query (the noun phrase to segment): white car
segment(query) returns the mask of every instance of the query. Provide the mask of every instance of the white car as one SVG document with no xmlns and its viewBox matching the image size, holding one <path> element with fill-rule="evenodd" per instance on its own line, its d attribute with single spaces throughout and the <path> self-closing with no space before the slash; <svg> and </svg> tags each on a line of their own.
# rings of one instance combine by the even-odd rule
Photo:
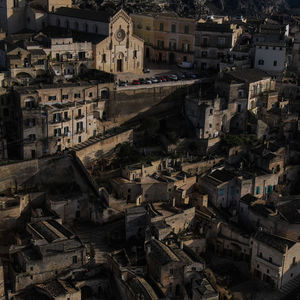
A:
<svg viewBox="0 0 300 300">
<path fill-rule="evenodd" d="M 159 82 L 157 78 L 153 77 L 149 78 L 151 79 L 152 83 L 158 83 Z"/>
</svg>

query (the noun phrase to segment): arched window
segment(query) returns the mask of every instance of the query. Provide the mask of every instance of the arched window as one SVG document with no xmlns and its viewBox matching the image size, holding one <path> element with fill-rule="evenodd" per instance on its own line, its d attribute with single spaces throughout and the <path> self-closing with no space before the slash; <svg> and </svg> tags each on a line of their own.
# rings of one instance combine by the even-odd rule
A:
<svg viewBox="0 0 300 300">
<path fill-rule="evenodd" d="M 66 20 L 65 25 L 66 23 L 66 28 L 69 29 L 70 27 L 70 25 L 69 20 Z"/>
<path fill-rule="evenodd" d="M 98 27 L 99 26 L 95 25 L 95 33 L 98 33 Z"/>
<path fill-rule="evenodd" d="M 88 29 L 88 24 L 85 24 L 85 32 L 89 32 L 88 31 L 89 27 Z"/>
<path fill-rule="evenodd" d="M 79 29 L 79 25 L 78 22 L 75 22 L 74 25 L 75 30 L 78 30 Z"/>
</svg>

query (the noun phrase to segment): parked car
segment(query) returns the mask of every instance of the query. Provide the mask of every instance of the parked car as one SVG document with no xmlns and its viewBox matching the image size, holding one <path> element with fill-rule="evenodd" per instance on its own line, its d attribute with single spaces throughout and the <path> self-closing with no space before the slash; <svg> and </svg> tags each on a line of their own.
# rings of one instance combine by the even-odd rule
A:
<svg viewBox="0 0 300 300">
<path fill-rule="evenodd" d="M 133 80 L 132 84 L 135 85 L 140 85 L 141 84 L 139 80 Z"/>
<path fill-rule="evenodd" d="M 167 82 L 168 80 L 166 76 L 162 76 L 161 78 L 162 82 Z"/>
<path fill-rule="evenodd" d="M 149 78 L 151 79 L 152 83 L 158 83 L 159 82 L 157 78 L 153 77 Z"/>
<path fill-rule="evenodd" d="M 178 67 L 186 69 L 188 69 L 192 68 L 193 64 L 190 62 L 180 62 L 182 63 L 178 64 Z"/>
<path fill-rule="evenodd" d="M 143 69 L 143 73 L 150 73 L 150 69 L 146 67 L 144 68 Z"/>
<path fill-rule="evenodd" d="M 157 79 L 158 83 L 161 83 L 162 82 L 162 78 L 160 77 L 154 77 Z"/>
<path fill-rule="evenodd" d="M 178 80 L 184 80 L 186 78 L 184 74 L 180 73 L 177 74 Z"/>
<path fill-rule="evenodd" d="M 127 86 L 127 82 L 125 81 L 119 81 L 119 84 L 117 84 L 121 87 L 126 87 Z"/>
<path fill-rule="evenodd" d="M 174 74 L 170 74 L 172 75 L 169 75 L 169 79 L 172 81 L 177 81 L 178 80 L 178 76 Z"/>
<path fill-rule="evenodd" d="M 138 79 L 140 83 L 141 84 L 145 84 L 146 83 L 144 78 L 140 78 Z"/>
<path fill-rule="evenodd" d="M 152 80 L 150 78 L 146 78 L 145 81 L 146 84 L 152 84 Z"/>
</svg>

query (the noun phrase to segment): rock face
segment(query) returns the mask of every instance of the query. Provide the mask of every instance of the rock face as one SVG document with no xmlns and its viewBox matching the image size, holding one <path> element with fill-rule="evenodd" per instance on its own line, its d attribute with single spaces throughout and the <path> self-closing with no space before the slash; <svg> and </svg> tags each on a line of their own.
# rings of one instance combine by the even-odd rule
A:
<svg viewBox="0 0 300 300">
<path fill-rule="evenodd" d="M 288 12 L 296 9 L 300 10 L 300 0 L 87 0 L 73 0 L 74 4 L 83 8 L 97 9 L 101 10 L 103 9 L 114 12 L 123 6 L 129 13 L 158 12 L 165 10 L 172 10 L 177 12 L 180 16 L 193 17 L 198 17 L 207 14 L 224 14 L 250 16 L 258 16 L 280 12 Z"/>
</svg>

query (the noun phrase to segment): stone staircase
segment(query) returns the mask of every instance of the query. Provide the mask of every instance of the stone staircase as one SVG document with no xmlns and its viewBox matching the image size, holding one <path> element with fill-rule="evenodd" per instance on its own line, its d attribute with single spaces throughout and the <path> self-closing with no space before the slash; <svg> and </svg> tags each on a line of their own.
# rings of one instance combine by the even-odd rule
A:
<svg viewBox="0 0 300 300">
<path fill-rule="evenodd" d="M 283 295 L 287 296 L 295 290 L 300 287 L 300 275 L 299 275 L 292 280 L 288 282 L 288 283 L 281 287 L 280 291 Z"/>
<path fill-rule="evenodd" d="M 106 241 L 105 237 L 101 234 L 96 234 L 98 233 L 93 230 L 83 229 L 78 229 L 80 230 L 76 230 L 76 233 L 84 244 L 89 245 L 93 248 L 94 252 L 94 263 L 99 264 L 103 264 L 107 262 L 106 259 L 106 255 L 108 254 L 109 250 L 106 246 Z"/>
<path fill-rule="evenodd" d="M 80 238 L 83 243 L 91 247 L 94 251 L 94 263 L 99 264 L 103 264 L 107 263 L 107 254 L 111 252 L 111 248 L 108 242 L 108 237 L 110 236 L 110 232 L 112 232 L 117 229 L 118 230 L 124 226 L 124 218 L 116 220 L 110 223 L 105 224 L 101 226 L 99 225 L 76 225 L 73 229 L 74 233 Z"/>
</svg>

